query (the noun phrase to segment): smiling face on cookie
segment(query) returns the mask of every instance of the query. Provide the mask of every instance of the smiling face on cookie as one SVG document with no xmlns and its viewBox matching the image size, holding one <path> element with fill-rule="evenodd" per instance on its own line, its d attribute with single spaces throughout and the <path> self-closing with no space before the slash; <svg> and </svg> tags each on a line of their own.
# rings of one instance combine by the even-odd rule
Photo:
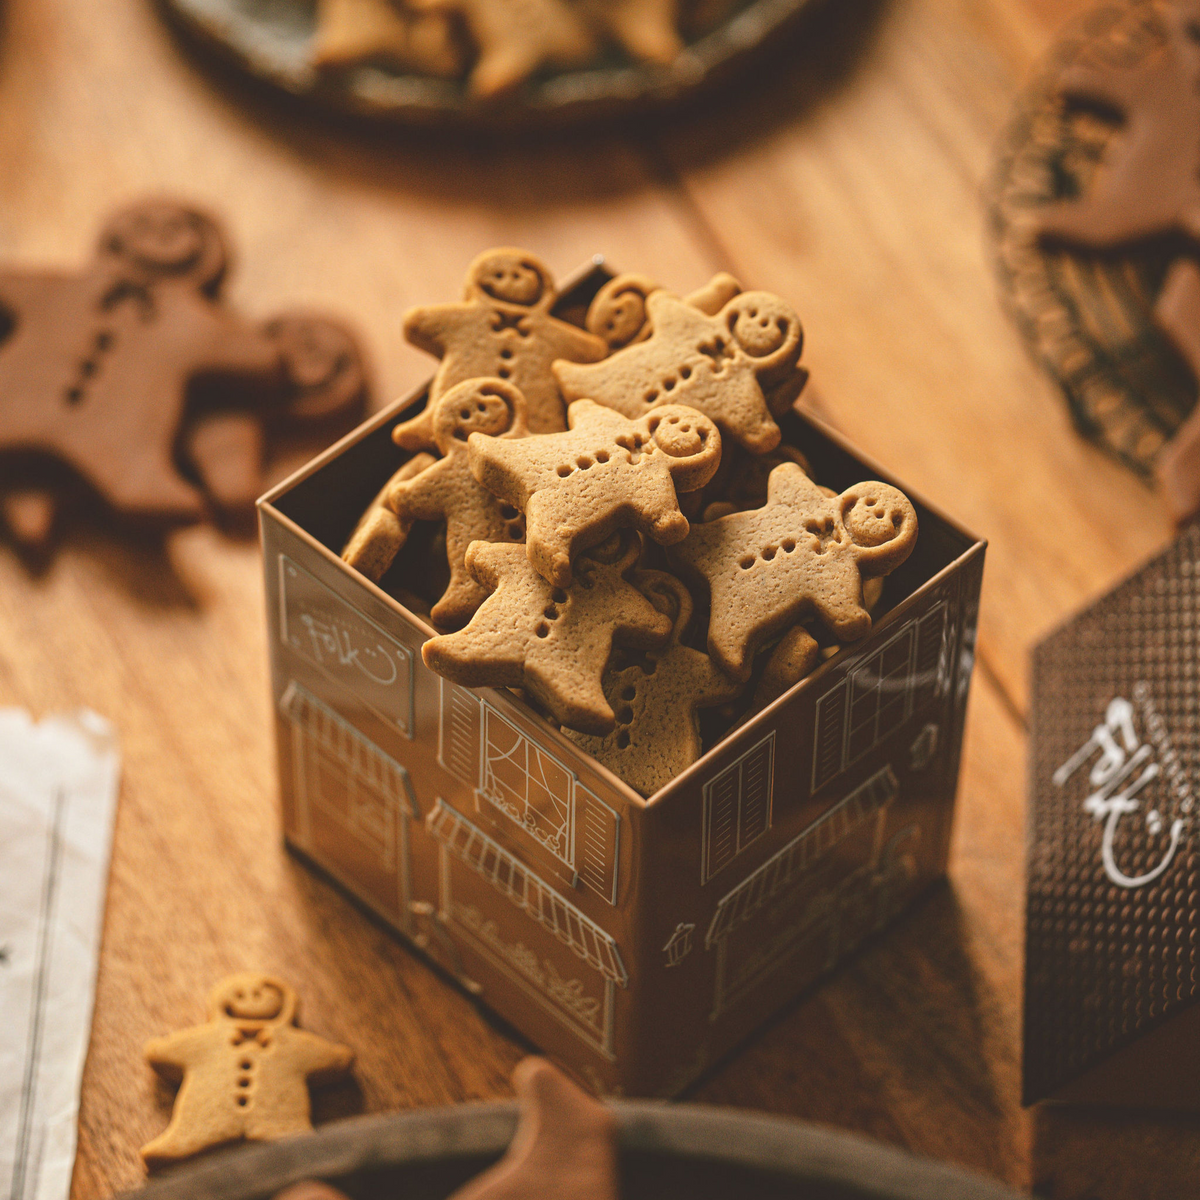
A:
<svg viewBox="0 0 1200 1200">
<path fill-rule="evenodd" d="M 492 299 L 511 304 L 532 307 L 542 301 L 548 290 L 548 277 L 542 264 L 532 257 L 515 250 L 496 250 L 483 255 L 473 264 L 469 275 L 468 290 L 476 289 Z"/>
<path fill-rule="evenodd" d="M 224 270 L 227 255 L 221 235 L 213 221 L 198 211 L 168 200 L 155 200 L 134 205 L 119 212 L 109 222 L 101 236 L 102 252 L 132 265 L 139 273 L 162 277 L 171 276 L 192 278 L 200 288 L 210 286 Z"/>
<path fill-rule="evenodd" d="M 210 1011 L 213 1015 L 233 1020 L 270 1021 L 290 1020 L 294 1010 L 294 996 L 290 988 L 277 979 L 261 974 L 243 974 L 227 978 L 215 988 L 209 999 Z"/>
<path fill-rule="evenodd" d="M 917 532 L 917 517 L 911 502 L 896 488 L 876 481 L 856 485 L 842 493 L 839 499 L 839 509 L 843 525 L 859 552 L 859 565 L 877 574 L 892 569 L 888 564 L 895 560 L 901 561 L 907 556 Z"/>
<path fill-rule="evenodd" d="M 721 439 L 715 423 L 697 410 L 678 405 L 660 407 L 647 418 L 647 428 L 656 447 L 671 460 L 671 472 L 677 491 L 690 491 L 707 483 L 719 465 L 721 453 Z"/>
<path fill-rule="evenodd" d="M 434 413 L 434 437 L 440 451 L 445 455 L 456 441 L 464 445 L 473 432 L 497 437 L 511 429 L 520 417 L 523 425 L 525 405 L 521 392 L 513 385 L 499 378 L 482 378 L 464 381 L 448 391 L 438 400 Z"/>
<path fill-rule="evenodd" d="M 768 365 L 776 360 L 781 363 L 798 355 L 801 337 L 799 320 L 792 308 L 779 298 L 764 292 L 745 292 L 731 300 L 724 310 L 727 327 L 737 343 L 747 355 Z"/>
<path fill-rule="evenodd" d="M 654 283 L 646 277 L 631 275 L 620 275 L 609 281 L 597 294 L 588 310 L 586 327 L 605 341 L 612 351 L 636 341 L 646 330 L 647 313 L 646 298 L 655 288 Z"/>
</svg>

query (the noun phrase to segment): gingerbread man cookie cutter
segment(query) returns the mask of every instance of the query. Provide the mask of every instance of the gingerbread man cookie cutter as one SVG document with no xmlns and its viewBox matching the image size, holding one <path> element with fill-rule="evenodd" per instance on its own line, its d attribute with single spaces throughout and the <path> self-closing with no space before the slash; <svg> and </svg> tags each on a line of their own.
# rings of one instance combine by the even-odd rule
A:
<svg viewBox="0 0 1200 1200">
<path fill-rule="evenodd" d="M 708 650 L 726 672 L 738 680 L 749 680 L 754 653 L 767 639 L 812 614 L 838 639 L 852 642 L 871 629 L 871 616 L 863 604 L 862 579 L 890 573 L 909 557 L 917 537 L 917 515 L 910 501 L 897 488 L 875 481 L 857 484 L 831 499 L 795 464 L 784 462 L 770 474 L 767 503 L 763 508 L 731 514 L 706 524 L 693 525 L 688 537 L 668 552 L 672 562 L 693 579 L 707 583 L 711 598 Z"/>
<path fill-rule="evenodd" d="M 519 388 L 525 397 L 530 433 L 558 432 L 566 428 L 566 408 L 549 367 L 558 358 L 591 363 L 604 357 L 607 348 L 601 339 L 550 314 L 558 296 L 548 267 L 536 257 L 516 248 L 498 248 L 481 253 L 468 268 L 463 303 L 416 307 L 405 315 L 404 334 L 412 344 L 441 359 L 423 412 L 393 429 L 395 443 L 409 450 L 433 449 L 433 407 L 443 393 L 465 379 L 485 377 L 504 379 Z"/>
<path fill-rule="evenodd" d="M 584 364 L 557 360 L 552 366 L 564 398 L 571 401 L 586 397 L 636 418 L 656 405 L 677 403 L 696 408 L 712 419 L 723 433 L 752 452 L 763 453 L 776 447 L 781 435 L 765 399 L 764 387 L 783 381 L 794 370 L 802 345 L 802 330 L 796 313 L 782 300 L 766 292 L 746 292 L 733 296 L 716 315 L 709 315 L 666 291 L 655 291 L 645 301 L 651 333 L 647 339 L 629 344 L 600 363 Z"/>
<path fill-rule="evenodd" d="M 574 582 L 567 589 L 549 583 L 530 564 L 523 545 L 475 542 L 468 549 L 465 562 L 470 573 L 490 594 L 463 630 L 429 639 L 422 648 L 423 661 L 431 670 L 463 686 L 522 687 L 543 704 L 561 724 L 585 732 L 604 734 L 613 728 L 616 719 L 600 682 L 615 642 L 644 650 L 663 644 L 673 625 L 626 577 L 641 555 L 640 539 L 628 529 L 578 559 Z"/>
<path fill-rule="evenodd" d="M 566 587 L 572 580 L 572 560 L 580 551 L 603 541 L 620 528 L 632 527 L 663 545 L 686 537 L 688 522 L 679 509 L 677 494 L 702 488 L 718 469 L 722 441 L 714 423 L 697 411 L 681 406 L 664 406 L 638 420 L 629 420 L 619 413 L 583 399 L 569 408 L 570 431 L 508 442 L 473 433 L 467 442 L 471 469 L 484 487 L 525 514 L 528 559 L 548 581 Z"/>
<path fill-rule="evenodd" d="M 207 1022 L 148 1042 L 144 1055 L 156 1071 L 170 1080 L 182 1080 L 168 1128 L 140 1150 L 148 1167 L 162 1166 L 234 1140 L 267 1140 L 311 1131 L 309 1084 L 331 1080 L 348 1072 L 354 1057 L 348 1049 L 295 1027 L 298 1005 L 294 989 L 275 976 L 249 972 L 223 979 L 210 993 Z"/>
</svg>

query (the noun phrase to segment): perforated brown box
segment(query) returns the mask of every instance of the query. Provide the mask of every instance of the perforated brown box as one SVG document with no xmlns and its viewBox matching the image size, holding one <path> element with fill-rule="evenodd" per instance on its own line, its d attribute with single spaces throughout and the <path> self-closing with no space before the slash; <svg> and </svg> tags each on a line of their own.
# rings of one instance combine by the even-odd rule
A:
<svg viewBox="0 0 1200 1200">
<path fill-rule="evenodd" d="M 284 826 L 288 840 L 548 1053 L 604 1092 L 671 1095 L 895 915 L 945 870 L 971 668 L 985 546 L 814 419 L 793 411 L 782 420 L 785 439 L 805 453 L 821 483 L 837 489 L 871 477 L 897 484 L 914 500 L 921 526 L 916 551 L 887 581 L 873 630 L 726 737 L 657 794 L 646 800 L 597 763 L 510 691 L 453 686 L 423 667 L 420 646 L 434 631 L 423 616 L 343 563 L 337 554 L 362 511 L 399 463 L 389 430 L 426 394 L 422 388 L 364 425 L 260 501 Z M 610 273 L 599 260 L 564 290 L 557 314 L 577 320 Z M 423 589 L 401 569 L 385 581 L 398 596 Z"/>
<path fill-rule="evenodd" d="M 1200 920 L 1193 788 L 1200 744 L 1200 701 L 1197 672 L 1200 649 L 1200 525 L 1192 525 L 1161 555 L 1043 641 L 1034 651 L 1025 998 L 1024 1093 L 1026 1103 L 1044 1099 L 1200 1109 L 1196 1080 L 1200 1062 Z"/>
</svg>

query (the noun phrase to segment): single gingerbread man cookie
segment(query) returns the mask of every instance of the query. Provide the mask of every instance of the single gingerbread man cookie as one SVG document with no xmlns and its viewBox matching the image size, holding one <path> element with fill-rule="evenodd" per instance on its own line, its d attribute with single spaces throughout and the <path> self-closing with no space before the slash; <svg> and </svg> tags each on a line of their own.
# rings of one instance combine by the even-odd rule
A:
<svg viewBox="0 0 1200 1200">
<path fill-rule="evenodd" d="M 525 514 L 528 559 L 547 580 L 565 587 L 572 579 L 571 561 L 581 551 L 606 539 L 618 529 L 632 527 L 663 545 L 678 541 L 687 535 L 688 522 L 679 509 L 676 493 L 699 489 L 714 475 L 721 457 L 721 438 L 714 424 L 697 411 L 679 405 L 665 406 L 636 421 L 586 399 L 569 407 L 570 431 L 510 442 L 473 434 L 468 442 L 471 471 L 485 488 Z"/>
<path fill-rule="evenodd" d="M 240 1139 L 267 1140 L 311 1131 L 309 1084 L 330 1080 L 348 1072 L 354 1059 L 350 1050 L 295 1027 L 297 1000 L 292 987 L 277 978 L 257 973 L 233 975 L 219 983 L 209 996 L 208 1022 L 149 1042 L 145 1048 L 145 1059 L 167 1080 L 182 1080 L 168 1129 L 140 1150 L 145 1163 L 152 1168 L 187 1158 L 213 1146 Z"/>
<path fill-rule="evenodd" d="M 548 583 L 531 565 L 521 545 L 475 542 L 467 549 L 466 569 L 490 593 L 463 631 L 428 639 L 421 651 L 427 667 L 464 687 L 521 687 L 540 701 L 563 726 L 601 735 L 613 728 L 615 717 L 600 684 L 614 641 L 644 650 L 661 644 L 669 635 L 672 623 L 625 578 L 640 555 L 640 539 L 627 530 L 577 560 L 575 581 L 566 589 Z"/>
<path fill-rule="evenodd" d="M 465 54 L 455 35 L 449 15 L 439 12 L 416 12 L 393 0 L 318 0 L 315 31 L 308 58 L 317 68 L 334 69 L 378 59 L 387 60 L 403 68 L 415 69 L 423 74 L 451 78 L 460 75 L 465 65 Z"/>
<path fill-rule="evenodd" d="M 221 230 L 209 215 L 172 200 L 142 201 L 116 214 L 102 231 L 95 260 L 79 273 L 0 270 L 0 455 L 12 460 L 56 460 L 90 485 L 115 513 L 140 520 L 191 521 L 205 514 L 210 500 L 220 507 L 244 503 L 258 490 L 263 420 L 273 415 L 304 415 L 340 410 L 362 401 L 363 379 L 357 348 L 344 330 L 305 313 L 261 327 L 234 315 L 218 302 L 228 254 Z M 305 394 L 316 358 L 303 347 L 326 334 L 341 346 L 335 359 L 321 359 L 332 374 L 312 395 Z M 189 459 L 205 490 L 180 473 L 180 454 Z M 48 531 L 52 521 L 44 517 L 38 525 Z M 200 392 L 204 411 L 194 411 Z"/>
<path fill-rule="evenodd" d="M 417 11 L 456 13 L 460 16 L 478 50 L 478 55 L 468 80 L 469 91 L 481 98 L 491 98 L 512 90 L 542 66 L 569 67 L 588 61 L 595 53 L 596 43 L 589 29 L 572 6 L 560 0 L 408 0 Z"/>
<path fill-rule="evenodd" d="M 748 680 L 755 650 L 773 635 L 812 613 L 838 640 L 853 641 L 870 632 L 871 616 L 863 605 L 862 579 L 890 573 L 909 556 L 917 538 L 917 516 L 911 503 L 897 488 L 878 482 L 859 483 L 831 499 L 794 463 L 783 463 L 770 474 L 767 504 L 760 509 L 732 514 L 710 523 L 693 525 L 689 536 L 670 551 L 672 561 L 694 578 L 708 583 L 712 600 L 708 642 L 709 653 L 735 678 Z"/>
<path fill-rule="evenodd" d="M 443 456 L 420 474 L 395 483 L 385 501 L 400 520 L 445 520 L 445 542 L 451 582 L 431 612 L 433 624 L 450 629 L 466 623 L 488 595 L 465 568 L 465 556 L 471 542 L 523 542 L 526 528 L 519 509 L 511 508 L 474 478 L 468 458 L 468 437 L 494 439 L 501 444 L 527 437 L 524 400 L 518 388 L 500 379 L 468 380 L 445 393 L 434 408 L 434 437 Z"/>
<path fill-rule="evenodd" d="M 405 337 L 415 346 L 442 359 L 430 389 L 425 411 L 395 428 L 392 435 L 397 444 L 412 451 L 433 449 L 432 410 L 442 393 L 470 378 L 497 377 L 515 384 L 525 397 L 529 430 L 539 434 L 565 430 L 565 407 L 549 366 L 558 359 L 592 363 L 604 357 L 607 348 L 600 338 L 550 315 L 557 296 L 549 270 L 538 258 L 518 249 L 500 248 L 481 253 L 468 268 L 464 303 L 419 307 L 407 312 L 404 323 Z"/>
<path fill-rule="evenodd" d="M 606 671 L 601 685 L 616 714 L 615 730 L 601 738 L 564 730 L 564 734 L 645 797 L 654 794 L 700 757 L 702 750 L 698 710 L 731 701 L 745 688 L 719 670 L 709 655 L 681 644 L 692 619 L 693 600 L 685 584 L 664 571 L 640 571 L 634 582 L 675 622 L 671 638 L 664 650 L 646 652 L 645 661 Z"/>
<path fill-rule="evenodd" d="M 757 454 L 776 447 L 781 433 L 769 410 L 763 388 L 778 382 L 794 369 L 802 344 L 801 326 L 793 310 L 780 299 L 765 292 L 745 292 L 734 297 L 715 315 L 708 315 L 675 296 L 661 290 L 648 296 L 646 307 L 652 332 L 647 340 L 629 345 L 595 365 L 557 361 L 552 368 L 567 401 L 587 397 L 636 418 L 658 404 L 680 403 L 697 409 L 713 420 L 724 434 Z"/>
<path fill-rule="evenodd" d="M 342 553 L 342 559 L 377 584 L 406 542 L 416 518 L 398 516 L 389 503 L 391 494 L 396 485 L 416 476 L 438 461 L 432 454 L 420 453 L 413 456 L 396 471 L 373 500 L 357 524 Z"/>
</svg>

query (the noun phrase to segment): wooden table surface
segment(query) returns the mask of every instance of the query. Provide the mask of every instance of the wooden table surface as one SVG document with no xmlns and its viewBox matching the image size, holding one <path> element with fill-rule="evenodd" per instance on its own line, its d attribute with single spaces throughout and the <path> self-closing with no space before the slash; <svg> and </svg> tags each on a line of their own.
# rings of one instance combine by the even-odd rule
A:
<svg viewBox="0 0 1200 1200">
<path fill-rule="evenodd" d="M 377 405 L 428 375 L 431 361 L 401 341 L 398 318 L 408 305 L 457 297 L 468 259 L 491 244 L 527 245 L 564 274 L 597 250 L 682 292 L 721 269 L 792 300 L 804 320 L 814 403 L 862 448 L 991 542 L 949 882 L 705 1079 L 688 1099 L 767 1110 L 847 1128 L 1061 1198 L 1195 1195 L 1200 1156 L 1200 1124 L 1126 1114 L 1022 1110 L 1019 1100 L 1025 726 L 1028 648 L 1046 629 L 1163 544 L 1172 532 L 1154 495 L 1074 435 L 1059 396 L 1031 362 L 997 300 L 980 198 L 999 136 L 1021 84 L 1079 0 L 836 0 L 773 74 L 668 125 L 518 145 L 387 137 L 318 124 L 200 65 L 167 33 L 149 0 L 6 0 L 0 37 L 0 256 L 7 262 L 71 266 L 88 254 L 103 214 L 132 196 L 162 189 L 193 197 L 224 213 L 238 252 L 230 297 L 251 316 L 308 303 L 350 318 L 370 346 Z M 88 1200 L 134 1186 L 144 1177 L 136 1149 L 165 1125 L 171 1097 L 140 1059 L 145 1039 L 200 1019 L 206 990 L 225 972 L 274 968 L 297 983 L 309 1027 L 358 1050 L 356 1083 L 318 1096 L 318 1119 L 504 1095 L 523 1046 L 282 850 L 274 778 L 258 546 L 199 527 L 173 534 L 163 550 L 122 536 L 76 533 L 39 578 L 0 546 L 0 701 L 44 713 L 87 704 L 118 724 L 125 760 L 73 1196 Z"/>
</svg>

